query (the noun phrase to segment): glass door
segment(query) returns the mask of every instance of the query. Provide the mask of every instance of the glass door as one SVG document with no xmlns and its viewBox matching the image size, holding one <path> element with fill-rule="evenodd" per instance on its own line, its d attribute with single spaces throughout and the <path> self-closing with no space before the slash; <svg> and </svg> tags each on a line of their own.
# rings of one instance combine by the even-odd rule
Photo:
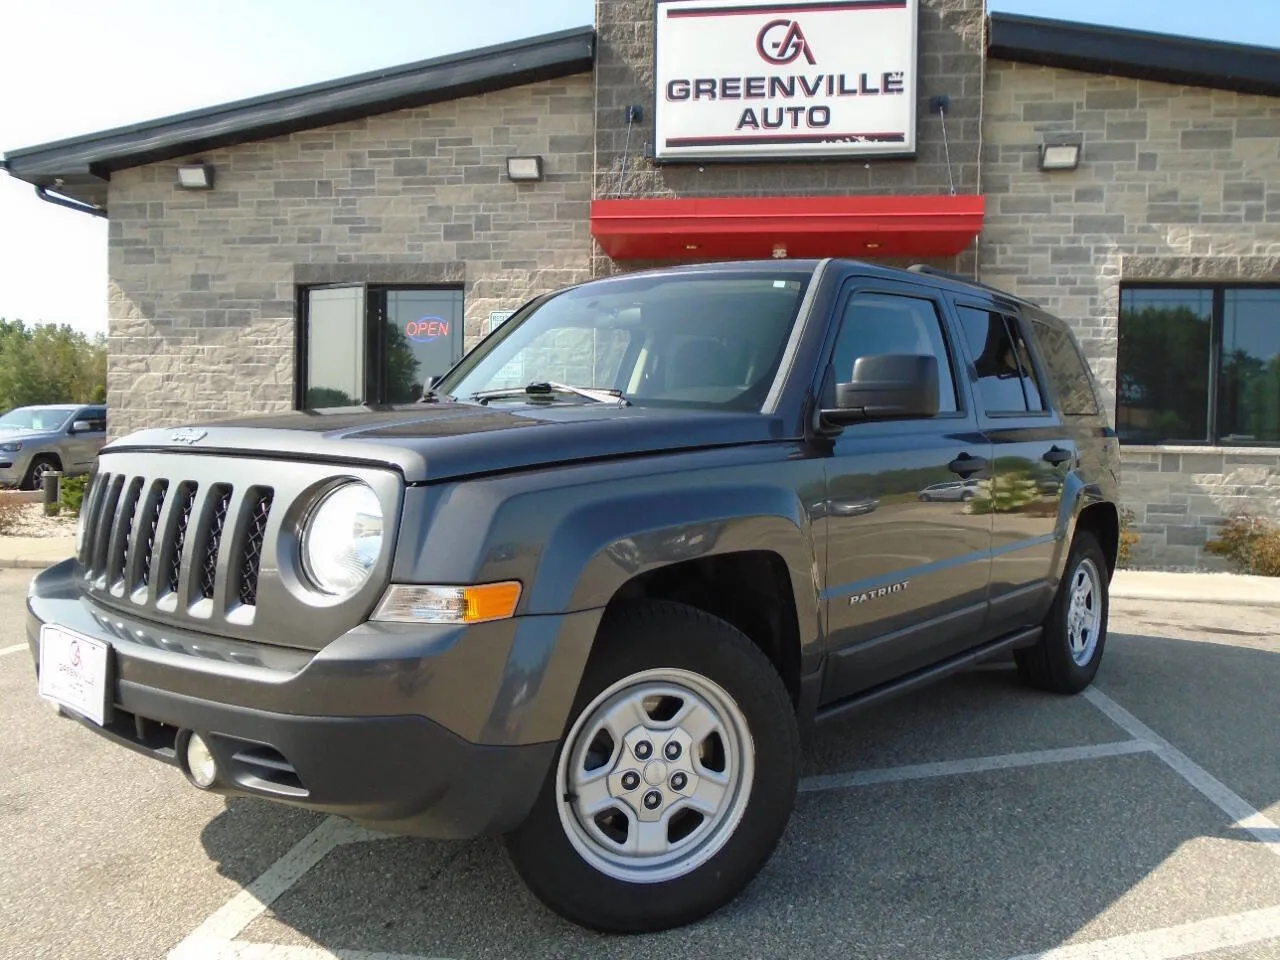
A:
<svg viewBox="0 0 1280 960">
<path fill-rule="evenodd" d="M 302 406 L 307 409 L 364 404 L 367 395 L 365 370 L 366 346 L 366 287 L 362 284 L 309 288 L 305 294 L 303 394 Z"/>
</svg>

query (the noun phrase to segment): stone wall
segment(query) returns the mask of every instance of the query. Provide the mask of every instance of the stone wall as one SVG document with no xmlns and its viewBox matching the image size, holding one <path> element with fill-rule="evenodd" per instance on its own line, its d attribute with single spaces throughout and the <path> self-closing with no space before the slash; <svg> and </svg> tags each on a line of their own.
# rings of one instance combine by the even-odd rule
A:
<svg viewBox="0 0 1280 960">
<path fill-rule="evenodd" d="M 866 159 L 813 161 L 657 163 L 645 157 L 653 142 L 654 54 L 654 0 L 596 0 L 597 51 L 595 125 L 596 197 L 911 194 L 947 194 L 951 186 L 939 114 L 930 112 L 930 98 L 945 94 L 951 99 L 945 126 L 957 193 L 979 193 L 979 162 L 983 112 L 984 0 L 920 0 L 917 159 L 911 160 Z M 966 255 L 939 264 L 974 275 L 974 257 Z M 625 111 L 630 104 L 642 106 L 643 119 L 628 131 Z M 614 266 L 601 254 L 594 268 L 605 273 Z"/>
<path fill-rule="evenodd" d="M 1214 538 L 1224 519 L 1241 512 L 1280 519 L 1280 451 L 1209 451 L 1199 448 L 1126 446 L 1122 452 L 1124 498 L 1134 513 L 1134 529 L 1140 536 L 1133 558 L 1133 566 L 1173 569 L 1228 570 L 1227 562 L 1204 551 L 1205 542 Z"/>
<path fill-rule="evenodd" d="M 1120 284 L 1126 280 L 1205 282 L 1275 281 L 1280 275 L 1280 99 L 1095 75 L 991 60 L 987 65 L 982 181 L 989 211 L 980 243 L 981 279 L 1040 303 L 1072 323 L 1099 378 L 1114 422 Z M 1226 448 L 1125 447 L 1122 500 L 1134 512 L 1141 539 L 1134 561 L 1139 567 L 1222 568 L 1222 563 L 1202 550 L 1223 518 L 1240 511 L 1273 516 L 1280 512 L 1280 452 Z M 1081 165 L 1076 171 L 1047 173 L 1038 170 L 1038 148 L 1048 134 L 1075 137 L 1082 143 Z"/>
<path fill-rule="evenodd" d="M 1121 279 L 1220 280 L 1275 279 L 1280 261 L 1280 99 L 1103 76 L 991 60 L 987 65 L 982 182 L 989 209 L 980 243 L 980 275 L 985 282 L 1036 301 L 1072 323 L 1114 409 L 1119 293 Z M 1083 142 L 1080 167 L 1075 171 L 1043 172 L 1038 169 L 1038 150 L 1046 135 L 1076 136 Z"/>
<path fill-rule="evenodd" d="M 174 187 L 176 161 L 116 172 L 110 183 L 109 259 L 110 297 L 108 399 L 113 437 L 133 429 L 240 413 L 291 409 L 294 397 L 296 284 L 356 280 L 377 283 L 462 283 L 466 298 L 466 347 L 479 340 L 489 311 L 515 308 L 531 295 L 588 277 L 590 266 L 589 204 L 592 190 L 592 77 L 586 74 L 359 120 L 202 154 L 216 169 L 214 191 L 189 193 Z M 546 176 L 541 183 L 511 183 L 504 176 L 506 155 L 542 154 Z"/>
</svg>

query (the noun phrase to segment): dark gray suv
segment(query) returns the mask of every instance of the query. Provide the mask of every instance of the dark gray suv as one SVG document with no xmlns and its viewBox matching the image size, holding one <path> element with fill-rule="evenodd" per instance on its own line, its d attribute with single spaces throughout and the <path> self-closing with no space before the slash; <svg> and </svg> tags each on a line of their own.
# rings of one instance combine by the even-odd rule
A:
<svg viewBox="0 0 1280 960">
<path fill-rule="evenodd" d="M 385 831 L 448 838 L 501 832 L 520 877 L 553 910 L 591 928 L 623 932 L 666 928 L 701 918 L 735 896 L 769 859 L 792 811 L 804 738 L 814 726 L 1006 653 L 1028 685 L 1066 695 L 1090 685 L 1105 649 L 1109 583 L 1118 557 L 1117 442 L 1069 327 L 1032 304 L 930 269 L 898 271 L 847 260 L 776 261 L 681 267 L 603 279 L 537 298 L 520 309 L 412 406 L 329 410 L 143 431 L 112 442 L 99 455 L 74 558 L 40 574 L 30 587 L 28 636 L 41 693 L 99 735 L 178 766 L 196 788 L 330 812 Z M 933 496 L 959 483 L 966 496 Z"/>
</svg>

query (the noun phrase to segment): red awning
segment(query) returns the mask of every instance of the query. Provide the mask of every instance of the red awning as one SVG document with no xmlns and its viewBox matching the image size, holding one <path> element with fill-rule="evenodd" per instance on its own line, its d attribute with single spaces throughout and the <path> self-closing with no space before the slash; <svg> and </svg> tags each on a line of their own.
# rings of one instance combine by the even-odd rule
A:
<svg viewBox="0 0 1280 960">
<path fill-rule="evenodd" d="M 772 258 L 776 247 L 784 247 L 788 258 L 840 256 L 859 257 L 935 257 L 959 255 L 982 229 L 986 201 L 982 195 L 946 196 L 892 196 L 648 198 L 594 200 L 591 206 L 591 232 L 605 252 L 615 260 L 679 260 Z"/>
</svg>

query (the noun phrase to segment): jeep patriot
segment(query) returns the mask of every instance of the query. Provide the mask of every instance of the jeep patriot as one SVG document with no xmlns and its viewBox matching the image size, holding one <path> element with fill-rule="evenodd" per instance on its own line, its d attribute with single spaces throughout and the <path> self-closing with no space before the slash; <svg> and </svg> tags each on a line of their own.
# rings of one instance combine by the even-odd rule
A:
<svg viewBox="0 0 1280 960">
<path fill-rule="evenodd" d="M 737 896 L 772 855 L 793 808 L 804 738 L 817 722 L 847 715 L 992 657 L 1010 654 L 1027 685 L 1065 695 L 1089 686 L 1103 654 L 1118 541 L 1118 448 L 1096 385 L 1068 326 L 1031 303 L 926 267 L 902 270 L 831 259 L 693 265 L 599 279 L 532 299 L 410 405 L 305 411 L 138 432 L 112 441 L 99 453 L 77 532 L 77 555 L 38 574 L 29 590 L 28 640 L 41 694 L 97 735 L 177 766 L 195 788 L 295 805 L 392 833 L 449 839 L 500 833 L 519 877 L 553 911 L 605 932 L 660 930 L 700 919 Z"/>
</svg>

